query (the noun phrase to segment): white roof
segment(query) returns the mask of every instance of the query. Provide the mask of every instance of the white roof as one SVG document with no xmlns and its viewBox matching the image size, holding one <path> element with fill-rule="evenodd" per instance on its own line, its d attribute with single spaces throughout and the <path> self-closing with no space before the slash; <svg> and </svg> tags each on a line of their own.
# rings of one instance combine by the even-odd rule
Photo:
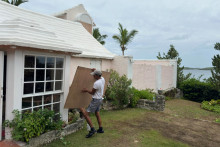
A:
<svg viewBox="0 0 220 147">
<path fill-rule="evenodd" d="M 79 23 L 61 19 L 51 16 L 44 15 L 25 10 L 15 6 L 8 4 L 4 2 L 0 1 L 0 45 L 13 45 L 43 49 L 60 51 L 67 52 L 78 53 L 82 52 L 81 56 L 95 58 L 102 58 L 111 59 L 115 56 L 102 45 Z"/>
</svg>

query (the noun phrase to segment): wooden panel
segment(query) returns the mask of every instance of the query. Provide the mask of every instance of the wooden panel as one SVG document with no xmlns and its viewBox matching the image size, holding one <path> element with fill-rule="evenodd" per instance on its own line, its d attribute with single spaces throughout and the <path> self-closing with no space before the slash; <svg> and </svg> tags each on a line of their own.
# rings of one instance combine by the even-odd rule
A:
<svg viewBox="0 0 220 147">
<path fill-rule="evenodd" d="M 78 67 L 74 77 L 72 84 L 69 90 L 69 94 L 68 95 L 65 103 L 64 108 L 86 108 L 90 104 L 92 97 L 93 96 L 87 93 L 83 93 L 80 91 L 84 88 L 88 88 L 86 89 L 92 90 L 95 80 L 93 76 L 89 74 L 92 72 L 90 68 L 79 67 L 78 65 Z M 110 74 L 111 73 L 102 71 L 102 76 L 104 77 L 105 81 L 105 86 L 104 93 L 105 93 L 110 76 Z"/>
</svg>

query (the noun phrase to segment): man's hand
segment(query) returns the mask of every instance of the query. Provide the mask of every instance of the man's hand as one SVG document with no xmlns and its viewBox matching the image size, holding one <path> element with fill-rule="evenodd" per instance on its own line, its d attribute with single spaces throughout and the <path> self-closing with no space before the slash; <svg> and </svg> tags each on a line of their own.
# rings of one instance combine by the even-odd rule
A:
<svg viewBox="0 0 220 147">
<path fill-rule="evenodd" d="M 80 91 L 83 93 L 87 92 L 89 91 L 85 88 L 84 88 Z"/>
</svg>

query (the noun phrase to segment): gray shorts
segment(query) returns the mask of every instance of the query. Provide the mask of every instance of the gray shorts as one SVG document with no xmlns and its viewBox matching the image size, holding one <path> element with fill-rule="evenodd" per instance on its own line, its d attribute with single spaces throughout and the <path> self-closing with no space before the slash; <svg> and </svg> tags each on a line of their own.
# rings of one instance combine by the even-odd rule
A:
<svg viewBox="0 0 220 147">
<path fill-rule="evenodd" d="M 95 112 L 99 112 L 100 110 L 100 109 L 103 99 L 95 99 L 93 98 L 90 104 L 87 109 L 87 112 L 91 112 L 94 113 Z"/>
</svg>

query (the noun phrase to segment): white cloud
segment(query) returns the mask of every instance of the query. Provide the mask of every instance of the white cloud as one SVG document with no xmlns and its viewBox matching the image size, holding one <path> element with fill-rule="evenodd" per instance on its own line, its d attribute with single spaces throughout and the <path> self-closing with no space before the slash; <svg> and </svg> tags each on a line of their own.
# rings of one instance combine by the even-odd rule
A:
<svg viewBox="0 0 220 147">
<path fill-rule="evenodd" d="M 183 60 L 182 64 L 186 66 L 201 67 L 211 66 L 211 58 L 218 52 L 214 50 L 214 45 L 216 42 L 220 42 L 220 8 L 219 10 L 220 1 L 214 0 L 153 0 L 110 0 L 106 1 L 102 0 L 70 0 L 66 1 L 60 0 L 30 0 L 29 2 L 21 5 L 21 7 L 37 12 L 47 14 L 51 14 L 68 9 L 82 3 L 93 18 L 96 24 L 100 29 L 101 33 L 109 35 L 105 46 L 114 53 L 121 54 L 121 51 L 118 44 L 111 37 L 113 34 L 118 33 L 118 21 L 129 30 L 136 29 L 140 32 L 134 39 L 132 43 L 128 45 L 128 50 L 126 50 L 125 54 L 131 54 L 137 59 L 142 59 L 147 58 L 152 59 L 156 58 L 158 52 L 167 52 L 170 44 L 174 45 L 178 51 Z"/>
</svg>

